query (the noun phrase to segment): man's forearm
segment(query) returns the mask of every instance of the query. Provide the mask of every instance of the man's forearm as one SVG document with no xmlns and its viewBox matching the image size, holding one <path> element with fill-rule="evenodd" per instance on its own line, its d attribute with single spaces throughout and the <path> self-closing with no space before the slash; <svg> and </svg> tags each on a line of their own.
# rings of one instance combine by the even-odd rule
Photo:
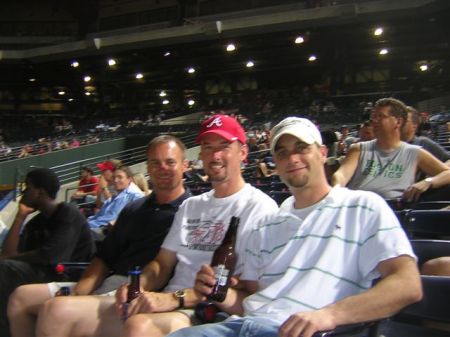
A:
<svg viewBox="0 0 450 337">
<path fill-rule="evenodd" d="M 388 276 L 383 279 L 372 288 L 360 294 L 348 297 L 322 309 L 330 312 L 334 319 L 336 325 L 348 324 L 374 320 L 393 315 L 407 305 L 419 301 L 422 295 L 419 275 L 416 269 L 408 269 Z M 412 260 L 411 263 L 416 263 Z"/>
<path fill-rule="evenodd" d="M 87 268 L 83 273 L 80 279 L 74 289 L 74 294 L 79 295 L 86 295 L 90 294 L 100 286 L 103 282 L 107 276 L 109 272 L 109 268 L 98 258 L 94 258 L 90 264 Z"/>
<path fill-rule="evenodd" d="M 432 178 L 431 188 L 438 188 L 443 186 L 450 185 L 450 169 L 443 171 L 433 177 Z"/>
<path fill-rule="evenodd" d="M 342 173 L 338 171 L 337 171 L 332 175 L 331 180 L 331 185 L 334 186 L 338 185 L 342 186 L 346 186 L 347 182 Z"/>
<path fill-rule="evenodd" d="M 171 273 L 164 270 L 164 268 L 161 264 L 156 261 L 152 261 L 151 263 L 144 268 L 143 272 L 140 279 L 140 283 L 142 288 L 147 291 L 157 291 L 162 289 L 167 283 L 170 277 Z"/>
</svg>

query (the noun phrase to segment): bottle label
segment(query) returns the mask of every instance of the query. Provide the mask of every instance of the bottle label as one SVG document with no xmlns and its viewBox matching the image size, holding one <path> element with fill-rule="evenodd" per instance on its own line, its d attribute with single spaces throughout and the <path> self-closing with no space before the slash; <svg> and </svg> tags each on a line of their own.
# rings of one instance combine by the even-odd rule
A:
<svg viewBox="0 0 450 337">
<path fill-rule="evenodd" d="M 214 267 L 215 277 L 219 286 L 225 286 L 227 282 L 228 277 L 230 272 L 230 270 L 226 268 L 226 266 L 222 264 L 220 264 Z"/>
</svg>

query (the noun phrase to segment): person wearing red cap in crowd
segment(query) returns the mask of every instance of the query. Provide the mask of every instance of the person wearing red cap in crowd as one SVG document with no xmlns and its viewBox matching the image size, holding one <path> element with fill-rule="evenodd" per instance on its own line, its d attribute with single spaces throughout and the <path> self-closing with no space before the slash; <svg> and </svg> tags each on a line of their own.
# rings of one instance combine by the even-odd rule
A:
<svg viewBox="0 0 450 337">
<path fill-rule="evenodd" d="M 200 298 L 193 290 L 196 274 L 202 264 L 210 263 L 214 252 L 221 244 L 233 216 L 240 218 L 236 247 L 238 259 L 234 274 L 239 274 L 243 265 L 242 259 L 246 246 L 246 240 L 254 225 L 267 216 L 274 214 L 278 211 L 278 206 L 270 197 L 245 182 L 241 174 L 240 164 L 248 154 L 245 133 L 241 126 L 234 118 L 224 115 L 215 115 L 202 123 L 199 135 L 196 140 L 200 145 L 200 156 L 203 161 L 203 167 L 213 187 L 211 191 L 189 198 L 183 202 L 176 214 L 170 230 L 156 258 L 145 267 L 140 278 L 142 293 L 127 305 L 126 322 L 123 321 L 124 305 L 126 301 L 127 286 L 120 287 L 116 293 L 116 304 L 112 297 L 98 297 L 96 304 L 91 306 L 93 311 L 68 310 L 65 314 L 53 310 L 51 317 L 46 311 L 41 311 L 38 324 L 37 335 L 42 336 L 143 336 L 149 337 L 162 336 L 184 327 L 188 327 L 194 324 L 194 307 L 200 302 Z M 41 316 L 48 316 L 41 321 L 54 322 L 58 320 L 58 324 L 47 324 L 45 329 L 40 329 Z"/>
<path fill-rule="evenodd" d="M 114 181 L 113 172 L 117 166 L 121 166 L 121 161 L 117 160 L 108 160 L 101 163 L 96 164 L 96 166 L 101 172 L 101 176 L 99 180 L 99 186 L 96 201 L 96 206 L 99 210 L 101 208 L 105 200 L 107 200 L 113 196 L 117 193 L 114 186 Z"/>
</svg>

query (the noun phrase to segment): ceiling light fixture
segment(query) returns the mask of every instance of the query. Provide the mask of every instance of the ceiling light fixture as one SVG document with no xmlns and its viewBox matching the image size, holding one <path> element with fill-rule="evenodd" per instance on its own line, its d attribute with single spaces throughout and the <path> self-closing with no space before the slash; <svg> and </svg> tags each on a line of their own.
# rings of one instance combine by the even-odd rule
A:
<svg viewBox="0 0 450 337">
<path fill-rule="evenodd" d="M 253 61 L 249 61 L 246 63 L 246 67 L 249 68 L 254 67 L 254 62 Z"/>
<path fill-rule="evenodd" d="M 145 76 L 141 73 L 137 73 L 135 76 L 136 79 L 141 79 Z"/>
<path fill-rule="evenodd" d="M 168 95 L 167 94 L 165 91 L 161 91 L 159 95 L 160 97 L 164 97 Z"/>
<path fill-rule="evenodd" d="M 195 71 L 196 71 L 194 67 L 189 67 L 187 71 L 190 75 L 191 74 L 195 73 Z"/>
<path fill-rule="evenodd" d="M 374 36 L 379 36 L 383 34 L 383 32 L 384 32 L 382 27 L 377 27 L 374 31 L 374 33 L 373 31 Z"/>
<path fill-rule="evenodd" d="M 108 61 L 108 65 L 111 66 L 111 67 L 116 65 L 118 63 L 113 59 L 109 59 Z"/>
<path fill-rule="evenodd" d="M 384 48 L 379 51 L 379 55 L 385 55 L 389 53 L 389 50 L 385 48 Z"/>
<path fill-rule="evenodd" d="M 71 67 L 75 68 L 79 67 L 79 62 L 78 61 L 74 61 L 71 63 Z"/>
<path fill-rule="evenodd" d="M 89 75 L 85 76 L 84 76 L 83 80 L 85 81 L 83 82 L 90 82 L 92 80 L 91 76 L 87 76 Z"/>
<path fill-rule="evenodd" d="M 192 99 L 189 99 L 191 100 L 187 100 L 189 101 L 187 102 L 189 106 L 193 106 L 195 103 L 196 102 Z"/>
<path fill-rule="evenodd" d="M 313 62 L 317 60 L 317 56 L 313 55 L 311 55 L 308 57 L 308 61 L 311 62 Z"/>
<path fill-rule="evenodd" d="M 296 44 L 301 44 L 305 41 L 303 37 L 302 36 L 298 36 L 297 38 L 296 36 L 295 43 Z"/>
<path fill-rule="evenodd" d="M 234 44 L 231 43 L 227 45 L 226 50 L 226 51 L 231 52 L 236 50 L 236 48 Z"/>
</svg>

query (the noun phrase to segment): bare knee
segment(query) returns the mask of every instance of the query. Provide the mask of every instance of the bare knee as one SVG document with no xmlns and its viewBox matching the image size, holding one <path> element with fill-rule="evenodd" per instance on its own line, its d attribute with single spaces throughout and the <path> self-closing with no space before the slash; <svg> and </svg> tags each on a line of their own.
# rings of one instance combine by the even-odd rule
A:
<svg viewBox="0 0 450 337">
<path fill-rule="evenodd" d="M 154 337 L 164 337 L 170 333 L 182 328 L 191 326 L 190 319 L 183 314 L 177 313 L 156 313 L 152 314 L 140 314 L 129 317 L 125 323 L 123 329 L 123 337 L 139 337 L 143 336 Z"/>
<path fill-rule="evenodd" d="M 75 319 L 74 314 L 73 308 L 71 305 L 71 297 L 55 297 L 45 302 L 42 306 L 39 312 L 39 317 L 43 319 L 43 321 L 50 320 L 53 322 L 67 322 L 71 320 L 71 319 Z"/>
<path fill-rule="evenodd" d="M 441 257 L 439 258 L 431 259 L 423 264 L 421 270 L 421 274 L 428 275 L 449 276 L 450 276 L 450 257 Z"/>
<path fill-rule="evenodd" d="M 153 329 L 156 329 L 151 318 L 151 314 L 137 314 L 139 315 L 134 315 L 128 318 L 124 324 L 123 331 L 123 336 L 125 337 L 142 336 L 147 335 L 149 331 L 154 331 L 155 336 L 161 335 L 161 331 Z"/>
<path fill-rule="evenodd" d="M 21 289 L 21 287 L 15 289 L 13 293 L 9 296 L 7 311 L 8 318 L 10 318 L 18 312 L 24 310 L 24 300 L 23 295 Z"/>
</svg>

